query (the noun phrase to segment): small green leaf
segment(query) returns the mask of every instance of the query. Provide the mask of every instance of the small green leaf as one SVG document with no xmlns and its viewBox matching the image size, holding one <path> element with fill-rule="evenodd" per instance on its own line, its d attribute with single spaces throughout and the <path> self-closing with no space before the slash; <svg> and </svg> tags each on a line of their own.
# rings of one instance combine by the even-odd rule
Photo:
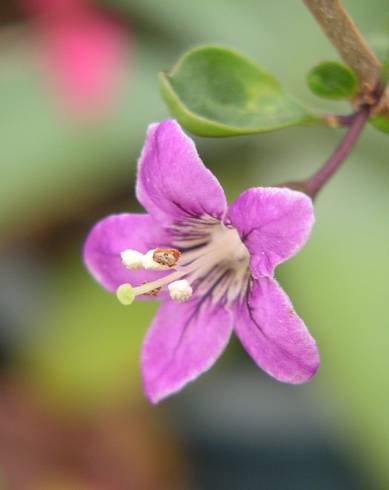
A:
<svg viewBox="0 0 389 490">
<path fill-rule="evenodd" d="M 379 115 L 371 118 L 369 121 L 375 128 L 385 133 L 389 133 L 389 118 L 383 115 Z"/>
<path fill-rule="evenodd" d="M 196 134 L 204 136 L 230 136 L 265 132 L 316 120 L 315 116 L 285 92 L 275 79 L 251 60 L 230 49 L 209 45 L 195 48 L 185 54 L 178 62 L 170 74 L 160 73 L 161 93 L 171 112 L 185 128 Z"/>
<path fill-rule="evenodd" d="M 307 77 L 307 82 L 312 92 L 321 97 L 331 99 L 347 99 L 351 98 L 356 94 L 358 86 L 356 75 L 347 67 L 337 62 L 322 62 L 311 70 Z"/>
</svg>

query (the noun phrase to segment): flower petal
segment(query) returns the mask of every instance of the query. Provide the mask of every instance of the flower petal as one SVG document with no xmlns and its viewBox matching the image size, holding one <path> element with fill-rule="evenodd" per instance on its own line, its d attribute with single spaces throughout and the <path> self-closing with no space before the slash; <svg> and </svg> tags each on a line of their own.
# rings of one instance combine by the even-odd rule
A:
<svg viewBox="0 0 389 490">
<path fill-rule="evenodd" d="M 294 311 L 289 299 L 285 293 L 274 279 L 268 277 L 264 277 L 254 281 L 245 300 L 237 304 L 236 326 L 235 331 L 245 349 L 257 364 L 269 374 L 280 381 L 296 384 L 309 380 L 316 372 L 319 366 L 319 356 L 316 344 L 303 322 Z"/>
<path fill-rule="evenodd" d="M 144 147 L 138 163 L 137 196 L 139 201 L 149 213 L 159 220 L 169 223 L 187 218 L 199 217 L 207 214 L 219 219 L 225 213 L 227 205 L 223 189 L 215 177 L 203 164 L 196 150 L 194 143 L 182 130 L 178 123 L 173 120 L 166 120 L 149 126 Z"/>
<path fill-rule="evenodd" d="M 155 403 L 167 396 L 177 391 L 211 367 L 227 345 L 232 329 L 232 317 L 230 312 L 202 300 L 195 299 L 187 303 L 175 303 L 169 300 L 161 305 L 156 317 L 145 338 L 142 353 L 141 362 L 145 393 L 150 400 Z"/>
<path fill-rule="evenodd" d="M 254 277 L 259 277 L 263 275 L 272 275 L 275 267 L 279 264 L 297 253 L 305 244 L 310 234 L 314 221 L 313 205 L 311 199 L 303 193 L 285 188 L 258 188 L 249 189 L 242 193 L 231 205 L 228 212 L 227 219 L 238 231 L 251 256 L 250 265 L 251 271 Z"/>
<path fill-rule="evenodd" d="M 137 214 L 120 214 L 109 216 L 98 222 L 92 229 L 86 239 L 83 252 L 84 261 L 89 271 L 102 286 L 111 291 L 116 291 L 119 285 L 126 283 L 137 285 L 163 276 L 166 272 L 139 270 L 129 270 L 122 264 L 120 252 L 127 249 L 133 249 L 143 253 L 151 249 L 168 245 L 169 238 L 166 233 L 149 215 Z"/>
</svg>

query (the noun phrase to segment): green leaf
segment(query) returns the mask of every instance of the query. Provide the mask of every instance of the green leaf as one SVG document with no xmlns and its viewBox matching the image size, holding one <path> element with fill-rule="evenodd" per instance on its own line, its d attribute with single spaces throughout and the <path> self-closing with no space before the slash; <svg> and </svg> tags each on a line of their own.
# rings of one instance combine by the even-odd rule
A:
<svg viewBox="0 0 389 490">
<path fill-rule="evenodd" d="M 383 115 L 380 115 L 370 118 L 369 122 L 377 129 L 385 133 L 389 133 L 389 118 Z"/>
<path fill-rule="evenodd" d="M 170 74 L 160 73 L 161 93 L 173 116 L 190 131 L 201 136 L 230 136 L 266 132 L 315 120 L 315 116 L 285 92 L 276 80 L 268 73 L 249 59 L 235 51 L 223 47 L 209 45 L 195 48 L 183 55 Z"/>
<path fill-rule="evenodd" d="M 370 118 L 370 122 L 374 127 L 380 131 L 389 134 L 389 117 L 384 114 L 380 114 Z M 381 83 L 384 87 L 388 84 L 389 80 L 389 50 L 387 46 L 385 55 L 382 61 L 382 66 L 380 79 Z"/>
<path fill-rule="evenodd" d="M 318 96 L 330 99 L 348 99 L 353 97 L 357 93 L 358 84 L 356 76 L 349 68 L 337 62 L 322 62 L 311 70 L 307 77 L 307 82 L 312 92 Z"/>
</svg>

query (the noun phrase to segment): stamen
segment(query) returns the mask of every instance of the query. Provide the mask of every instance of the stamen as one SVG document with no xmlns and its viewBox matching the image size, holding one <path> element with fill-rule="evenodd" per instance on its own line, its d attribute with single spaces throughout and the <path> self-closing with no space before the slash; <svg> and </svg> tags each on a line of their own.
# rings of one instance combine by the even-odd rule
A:
<svg viewBox="0 0 389 490">
<path fill-rule="evenodd" d="M 160 270 L 168 270 L 176 265 L 181 255 L 179 251 L 175 249 L 167 249 L 157 248 L 147 252 L 143 258 L 143 266 L 145 269 Z"/>
<path fill-rule="evenodd" d="M 179 279 L 188 273 L 185 271 L 176 271 L 166 276 L 161 278 L 139 286 L 134 288 L 134 292 L 136 296 L 141 295 L 147 294 L 156 289 L 161 288 L 178 279 Z"/>
<path fill-rule="evenodd" d="M 158 270 L 162 271 L 168 269 L 168 267 L 155 262 L 153 258 L 154 250 L 150 250 L 144 255 L 143 260 L 143 266 L 145 269 Z"/>
<path fill-rule="evenodd" d="M 121 285 L 117 288 L 116 293 L 117 298 L 121 304 L 125 305 L 129 305 L 134 301 L 136 294 L 135 295 L 135 290 L 130 284 L 126 283 Z"/>
<path fill-rule="evenodd" d="M 145 284 L 134 288 L 135 294 L 140 295 L 146 294 L 153 290 L 153 289 L 160 288 L 180 279 L 187 275 L 196 271 L 201 270 L 204 274 L 210 268 L 217 258 L 220 253 L 217 251 L 213 251 L 201 256 L 196 260 L 195 260 L 188 265 L 179 268 L 173 272 L 161 278 Z M 166 270 L 166 266 L 165 268 L 162 270 Z"/>
<path fill-rule="evenodd" d="M 192 288 L 187 280 L 183 279 L 184 280 L 178 280 L 171 283 L 168 286 L 169 291 L 171 299 L 181 302 L 187 301 L 191 296 L 193 292 Z"/>
<path fill-rule="evenodd" d="M 138 269 L 143 268 L 143 258 L 144 258 L 143 254 L 135 250 L 130 249 L 126 249 L 120 253 L 123 265 L 127 268 L 131 270 L 135 270 Z"/>
<path fill-rule="evenodd" d="M 146 295 L 153 296 L 157 296 L 161 290 L 162 289 L 160 286 L 149 291 L 144 293 Z M 143 285 L 147 285 L 149 283 L 145 282 L 141 284 Z"/>
<path fill-rule="evenodd" d="M 242 242 L 236 229 L 218 225 L 213 228 L 211 233 L 203 234 L 202 243 L 197 245 L 197 235 L 193 246 L 192 234 L 181 238 L 189 238 L 188 243 L 181 243 L 184 250 L 183 255 L 175 248 L 154 248 L 143 255 L 138 251 L 129 249 L 122 252 L 121 257 L 124 265 L 130 269 L 144 268 L 159 271 L 171 271 L 171 273 L 135 287 L 128 284 L 121 285 L 117 290 L 117 297 L 122 304 L 131 304 L 135 297 L 141 295 L 149 295 L 156 296 L 164 288 L 168 289 L 171 298 L 176 301 L 186 301 L 193 295 L 192 285 L 196 290 L 196 294 L 207 294 L 211 290 L 213 301 L 232 302 L 243 291 L 249 277 L 248 268 L 249 254 Z M 173 241 L 173 246 L 181 247 L 177 241 Z"/>
<path fill-rule="evenodd" d="M 171 249 L 169 249 L 158 248 L 154 250 L 153 256 L 153 260 L 159 264 L 167 266 L 170 268 L 175 266 L 180 258 L 181 254 L 178 250 L 170 248 Z"/>
</svg>

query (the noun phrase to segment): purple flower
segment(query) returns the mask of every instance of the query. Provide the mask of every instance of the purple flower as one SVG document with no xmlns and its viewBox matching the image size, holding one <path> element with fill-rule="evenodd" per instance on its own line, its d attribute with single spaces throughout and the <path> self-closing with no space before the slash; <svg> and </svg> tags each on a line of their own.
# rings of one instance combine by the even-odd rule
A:
<svg viewBox="0 0 389 490">
<path fill-rule="evenodd" d="M 122 214 L 108 216 L 96 224 L 87 238 L 84 249 L 85 264 L 97 281 L 108 290 L 116 292 L 121 303 L 130 304 L 135 297 L 142 299 L 158 296 L 163 302 L 145 338 L 141 358 L 142 374 L 146 396 L 154 403 L 178 390 L 212 366 L 226 346 L 233 330 L 256 364 L 276 379 L 288 383 L 302 383 L 311 378 L 318 369 L 319 357 L 316 344 L 303 322 L 294 311 L 290 300 L 273 277 L 275 267 L 297 253 L 308 239 L 314 220 L 312 202 L 305 194 L 285 188 L 252 188 L 244 191 L 228 208 L 222 186 L 200 160 L 193 142 L 173 119 L 150 125 L 139 162 L 136 191 L 138 200 L 149 214 Z"/>
</svg>

